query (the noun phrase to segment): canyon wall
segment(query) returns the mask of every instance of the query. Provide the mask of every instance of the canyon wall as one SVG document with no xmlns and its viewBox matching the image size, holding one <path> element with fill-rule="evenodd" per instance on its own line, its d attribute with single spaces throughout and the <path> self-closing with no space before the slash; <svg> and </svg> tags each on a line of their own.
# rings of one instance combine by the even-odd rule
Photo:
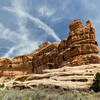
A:
<svg viewBox="0 0 100 100">
<path fill-rule="evenodd" d="M 3 76 L 13 76 L 25 74 L 30 73 L 43 73 L 41 72 L 45 69 L 55 69 L 61 67 L 65 64 L 66 65 L 71 65 L 71 66 L 75 65 L 79 65 L 95 63 L 100 63 L 100 57 L 98 56 L 99 50 L 98 51 L 98 46 L 97 42 L 95 38 L 95 29 L 91 21 L 90 20 L 86 21 L 86 25 L 84 27 L 80 19 L 72 21 L 70 25 L 69 26 L 70 31 L 69 34 L 68 38 L 64 38 L 62 41 L 58 42 L 50 43 L 51 42 L 46 42 L 41 45 L 40 46 L 37 50 L 30 54 L 25 55 L 17 56 L 11 59 L 5 58 L 0 58 L 0 75 Z"/>
</svg>

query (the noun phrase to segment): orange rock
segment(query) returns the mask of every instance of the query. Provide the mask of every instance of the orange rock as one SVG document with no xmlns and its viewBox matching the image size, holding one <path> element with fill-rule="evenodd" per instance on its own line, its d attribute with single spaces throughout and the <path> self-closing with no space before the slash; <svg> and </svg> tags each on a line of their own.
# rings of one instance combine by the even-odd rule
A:
<svg viewBox="0 0 100 100">
<path fill-rule="evenodd" d="M 96 63 L 100 63 L 100 58 L 98 55 L 99 52 L 98 47 L 97 41 L 95 39 L 95 29 L 91 21 L 90 20 L 86 21 L 86 25 L 84 27 L 81 20 L 79 19 L 77 20 L 72 21 L 70 25 L 69 26 L 70 31 L 69 34 L 68 38 L 64 38 L 61 42 L 53 42 L 55 43 L 46 42 L 39 46 L 39 48 L 32 53 L 25 55 L 17 56 L 15 57 L 11 60 L 7 58 L 1 58 L 0 61 L 0 73 L 1 77 L 2 75 L 9 76 L 12 72 L 14 76 L 24 74 L 25 74 L 33 72 L 34 73 L 42 73 L 44 69 L 50 69 L 62 67 L 63 64 L 70 65 L 78 65 L 87 64 Z M 18 71 L 18 74 L 17 73 Z"/>
</svg>

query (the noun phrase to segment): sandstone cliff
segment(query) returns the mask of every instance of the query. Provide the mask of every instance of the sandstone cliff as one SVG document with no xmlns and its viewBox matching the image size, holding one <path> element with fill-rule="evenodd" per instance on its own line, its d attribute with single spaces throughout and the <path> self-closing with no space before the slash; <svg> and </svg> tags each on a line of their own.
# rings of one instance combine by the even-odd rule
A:
<svg viewBox="0 0 100 100">
<path fill-rule="evenodd" d="M 10 87 L 17 88 L 21 86 L 25 86 L 23 87 L 28 88 L 34 89 L 33 88 L 40 85 L 49 86 L 53 86 L 57 88 L 61 87 L 68 90 L 73 89 L 85 90 L 89 90 L 92 84 L 93 84 L 93 80 L 96 73 L 99 72 L 100 72 L 100 64 L 92 64 L 88 65 L 74 66 L 73 67 L 71 66 L 63 66 L 62 68 L 54 69 L 48 69 L 43 71 L 43 74 L 31 74 L 19 76 L 17 76 L 13 79 L 9 81 L 6 80 L 4 84 L 6 87 Z"/>
<path fill-rule="evenodd" d="M 68 38 L 64 38 L 62 41 L 58 42 L 50 43 L 51 42 L 46 42 L 41 45 L 40 46 L 37 50 L 30 54 L 25 55 L 17 56 L 11 59 L 5 58 L 0 58 L 0 75 L 3 76 L 10 76 L 23 75 L 29 73 L 43 73 L 43 70 L 46 69 L 55 69 L 61 67 L 62 67 L 65 65 L 69 65 L 73 66 L 78 65 L 83 65 L 95 63 L 100 63 L 100 58 L 98 55 L 99 52 L 98 47 L 97 41 L 95 39 L 95 29 L 91 21 L 90 20 L 86 21 L 86 25 L 84 27 L 80 19 L 79 19 L 77 20 L 72 21 L 70 25 L 69 26 L 70 31 L 69 34 Z"/>
</svg>

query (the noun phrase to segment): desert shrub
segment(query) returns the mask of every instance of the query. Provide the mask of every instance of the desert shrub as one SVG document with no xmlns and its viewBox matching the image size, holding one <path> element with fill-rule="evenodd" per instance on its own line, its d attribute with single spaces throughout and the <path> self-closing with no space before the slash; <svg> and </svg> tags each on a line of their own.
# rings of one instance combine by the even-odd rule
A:
<svg viewBox="0 0 100 100">
<path fill-rule="evenodd" d="M 25 89 L 25 86 L 21 85 L 19 86 L 20 90 Z"/>
<path fill-rule="evenodd" d="M 9 89 L 8 85 L 7 87 L 6 85 L 6 89 Z"/>
<path fill-rule="evenodd" d="M 63 72 L 67 71 L 65 70 L 67 69 L 63 69 Z"/>
<path fill-rule="evenodd" d="M 91 88 L 92 89 L 96 92 L 99 92 L 100 90 L 100 73 L 98 72 L 97 72 L 94 79 L 94 82 Z"/>
<path fill-rule="evenodd" d="M 0 88 L 4 88 L 4 84 L 0 84 Z"/>
<path fill-rule="evenodd" d="M 45 87 L 41 82 L 38 86 L 38 88 L 44 88 Z"/>
<path fill-rule="evenodd" d="M 21 90 L 17 89 L 13 89 L 9 88 L 9 89 L 4 88 L 6 89 L 1 89 L 0 92 L 0 100 L 100 100 L 100 93 L 94 93 L 94 92 L 90 94 L 90 93 L 85 91 L 71 90 L 63 90 L 63 92 L 61 88 L 61 91 L 59 87 L 59 89 L 57 89 L 54 87 L 45 87 L 41 89 L 37 87 L 33 88 L 35 89 L 23 89 Z"/>
<path fill-rule="evenodd" d="M 11 80 L 13 78 L 10 77 L 8 77 L 4 80 Z"/>
</svg>

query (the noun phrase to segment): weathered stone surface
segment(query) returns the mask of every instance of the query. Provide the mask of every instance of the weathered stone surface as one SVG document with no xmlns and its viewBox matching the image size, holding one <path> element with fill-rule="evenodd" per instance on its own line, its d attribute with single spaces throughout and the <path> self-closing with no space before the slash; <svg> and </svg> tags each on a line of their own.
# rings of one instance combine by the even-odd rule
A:
<svg viewBox="0 0 100 100">
<path fill-rule="evenodd" d="M 82 65 L 95 64 L 99 64 L 100 62 L 100 57 L 96 54 L 83 54 L 85 55 L 81 55 L 75 56 L 67 60 L 66 65 L 75 66 Z"/>
<path fill-rule="evenodd" d="M 0 70 L 2 70 L 6 68 L 7 68 L 11 67 L 8 65 L 11 64 L 11 60 L 7 58 L 0 58 Z"/>
<path fill-rule="evenodd" d="M 47 69 L 51 67 L 52 68 L 56 67 L 55 66 L 55 61 L 56 59 L 55 58 L 57 57 L 57 53 L 58 43 L 54 43 L 50 45 L 45 48 L 41 49 L 41 51 L 35 55 L 33 57 L 32 62 L 33 68 L 33 72 L 37 73 L 41 73 L 43 69 Z"/>
<path fill-rule="evenodd" d="M 41 49 L 48 46 L 52 44 L 51 42 L 44 42 L 43 44 L 39 46 L 39 49 Z"/>
<path fill-rule="evenodd" d="M 99 50 L 98 49 L 98 45 L 96 40 L 95 39 L 95 29 L 91 21 L 90 20 L 86 21 L 86 25 L 84 27 L 81 20 L 79 19 L 77 20 L 72 21 L 70 25 L 69 26 L 70 31 L 69 34 L 68 38 L 64 38 L 61 42 L 53 42 L 55 43 L 46 42 L 39 46 L 39 48 L 32 53 L 25 55 L 17 56 L 10 60 L 10 59 L 5 58 L 1 58 L 0 60 L 0 64 L 1 76 L 4 75 L 8 76 L 11 75 L 17 75 L 17 71 L 19 73 L 18 75 L 30 73 L 43 73 L 43 70 L 46 69 L 55 69 L 61 67 L 63 67 L 63 64 L 70 65 L 79 65 L 95 63 L 100 63 L 100 58 L 98 55 Z"/>
<path fill-rule="evenodd" d="M 83 28 L 83 25 L 81 20 L 79 19 L 72 21 L 70 25 L 69 26 L 70 31 L 74 31 L 80 28 Z"/>
<path fill-rule="evenodd" d="M 30 72 L 31 74 L 32 70 L 32 61 L 30 57 L 24 55 L 22 56 L 17 56 L 10 60 L 11 59 L 5 58 L 1 58 L 0 61 L 0 76 L 11 76 L 22 75 L 26 74 Z"/>
<path fill-rule="evenodd" d="M 4 86 L 13 87 L 20 87 L 22 85 L 27 88 L 31 88 L 31 89 L 35 86 L 37 86 L 41 84 L 43 85 L 50 86 L 50 85 L 52 86 L 61 87 L 65 89 L 70 89 L 68 90 L 72 89 L 85 90 L 89 90 L 93 82 L 94 77 L 97 72 L 100 72 L 100 64 L 91 64 L 89 65 L 75 66 L 71 67 L 73 66 L 63 66 L 63 68 L 53 69 L 44 70 L 43 73 L 44 74 L 33 74 L 18 76 L 13 79 L 15 80 L 12 80 L 8 82 L 8 81 L 2 84 L 6 85 Z"/>
<path fill-rule="evenodd" d="M 60 52 L 61 52 L 65 50 L 67 47 L 68 49 L 68 43 L 67 38 L 65 38 L 59 43 L 58 50 Z"/>
<path fill-rule="evenodd" d="M 87 54 L 91 54 L 93 53 L 98 54 L 99 50 L 98 49 L 98 45 L 96 40 L 95 39 L 95 30 L 93 25 L 91 21 L 89 20 L 87 21 L 85 26 L 83 26 L 81 20 L 74 20 L 76 21 L 71 21 L 73 22 L 69 25 L 70 31 L 68 39 L 67 43 L 68 41 L 68 50 L 67 48 L 64 52 L 64 57 L 66 60 L 75 56 Z"/>
<path fill-rule="evenodd" d="M 12 59 L 12 66 L 13 70 L 18 70 L 25 71 L 30 70 L 31 73 L 32 69 L 32 59 L 25 55 L 21 55 L 23 56 L 17 56 Z"/>
<path fill-rule="evenodd" d="M 9 72 L 11 69 L 11 60 L 7 58 L 0 58 L 0 76 L 6 76 L 7 73 L 8 75 L 9 73 Z M 5 72 L 6 70 L 7 72 L 6 73 L 5 75 Z"/>
</svg>

